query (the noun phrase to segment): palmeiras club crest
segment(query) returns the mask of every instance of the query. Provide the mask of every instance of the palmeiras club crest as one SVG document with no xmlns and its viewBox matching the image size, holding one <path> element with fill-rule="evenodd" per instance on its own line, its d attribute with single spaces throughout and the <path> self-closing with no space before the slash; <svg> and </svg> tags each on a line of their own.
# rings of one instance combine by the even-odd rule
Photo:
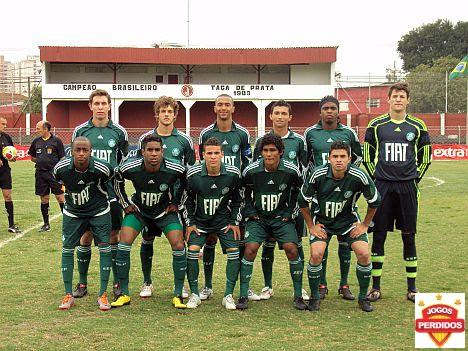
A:
<svg viewBox="0 0 468 351">
<path fill-rule="evenodd" d="M 464 333 L 465 329 L 464 322 L 464 294 L 459 293 L 445 294 L 437 293 L 439 294 L 417 294 L 415 306 L 415 347 L 432 348 L 464 348 Z"/>
</svg>

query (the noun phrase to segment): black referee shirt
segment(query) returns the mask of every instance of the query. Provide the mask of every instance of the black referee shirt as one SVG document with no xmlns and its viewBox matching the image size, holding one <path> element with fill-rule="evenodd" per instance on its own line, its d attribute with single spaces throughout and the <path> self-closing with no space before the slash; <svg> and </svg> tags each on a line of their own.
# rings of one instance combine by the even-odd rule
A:
<svg viewBox="0 0 468 351">
<path fill-rule="evenodd" d="M 49 138 L 45 140 L 41 137 L 38 137 L 34 139 L 30 147 L 28 152 L 31 156 L 36 158 L 36 162 L 35 166 L 37 170 L 46 171 L 51 171 L 61 158 L 65 156 L 64 146 L 61 140 L 57 137 L 52 134 Z"/>
<path fill-rule="evenodd" d="M 10 168 L 9 165 L 8 160 L 6 160 L 3 156 L 3 148 L 6 146 L 13 146 L 13 142 L 11 138 L 8 134 L 4 133 L 0 133 L 0 158 L 3 163 L 3 165 L 0 169 L 1 170 L 6 168 Z"/>
</svg>

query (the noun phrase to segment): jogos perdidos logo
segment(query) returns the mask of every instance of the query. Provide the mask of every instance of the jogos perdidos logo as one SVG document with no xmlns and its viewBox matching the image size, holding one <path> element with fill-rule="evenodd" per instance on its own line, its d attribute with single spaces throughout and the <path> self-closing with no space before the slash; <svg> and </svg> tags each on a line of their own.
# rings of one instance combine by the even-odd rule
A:
<svg viewBox="0 0 468 351">
<path fill-rule="evenodd" d="M 465 348 L 465 293 L 417 293 L 415 303 L 415 348 Z"/>
</svg>

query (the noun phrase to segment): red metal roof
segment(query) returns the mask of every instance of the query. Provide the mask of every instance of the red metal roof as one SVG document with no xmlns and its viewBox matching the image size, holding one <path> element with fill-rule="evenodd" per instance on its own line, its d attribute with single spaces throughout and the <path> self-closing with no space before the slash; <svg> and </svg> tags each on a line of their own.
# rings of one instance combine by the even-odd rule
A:
<svg viewBox="0 0 468 351">
<path fill-rule="evenodd" d="M 309 47 L 287 48 L 237 48 L 233 49 L 197 48 L 141 48 L 119 47 L 77 47 L 55 46 L 39 46 L 41 62 L 82 63 L 115 63 L 160 64 L 204 65 L 215 64 L 237 65 L 246 64 L 252 65 L 279 64 L 331 63 L 336 61 L 337 47 Z"/>
</svg>

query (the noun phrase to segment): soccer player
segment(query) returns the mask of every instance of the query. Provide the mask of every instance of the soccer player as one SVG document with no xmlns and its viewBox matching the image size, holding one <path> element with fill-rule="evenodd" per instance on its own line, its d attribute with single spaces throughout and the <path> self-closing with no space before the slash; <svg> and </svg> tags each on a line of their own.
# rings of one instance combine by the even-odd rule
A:
<svg viewBox="0 0 468 351">
<path fill-rule="evenodd" d="M 235 110 L 234 101 L 230 95 L 222 94 L 216 98 L 213 109 L 216 116 L 216 121 L 207 127 L 200 133 L 199 142 L 199 147 L 200 159 L 202 159 L 203 145 L 210 137 L 214 137 L 220 140 L 222 149 L 224 155 L 222 161 L 225 164 L 232 165 L 243 171 L 249 163 L 252 155 L 250 143 L 250 136 L 248 130 L 232 120 Z M 203 257 L 205 281 L 205 285 L 200 294 L 200 298 L 204 300 L 209 298 L 213 295 L 212 280 L 215 255 L 215 247 L 217 240 L 216 235 L 209 235 L 203 250 Z M 259 296 L 249 289 L 249 299 L 256 301 L 260 300 Z M 242 257 L 244 246 L 242 240 L 240 243 L 240 257 Z M 243 230 L 243 225 L 241 222 L 241 233 Z"/>
<path fill-rule="evenodd" d="M 178 102 L 171 97 L 162 96 L 155 101 L 153 108 L 157 126 L 139 137 L 139 150 L 138 152 L 141 156 L 142 142 L 145 137 L 152 134 L 158 136 L 162 141 L 163 153 L 165 158 L 185 166 L 195 165 L 195 153 L 192 139 L 174 126 L 178 114 L 179 108 Z M 152 297 L 153 289 L 151 274 L 152 264 L 154 236 L 148 236 L 144 233 L 140 249 L 140 256 L 143 275 L 144 280 L 140 291 L 140 297 L 145 298 Z M 188 293 L 184 287 L 182 295 L 184 298 L 188 297 Z"/>
<path fill-rule="evenodd" d="M 354 165 L 359 166 L 362 160 L 362 152 L 358 137 L 355 131 L 351 128 L 341 123 L 338 116 L 339 110 L 339 102 L 334 96 L 326 96 L 319 102 L 320 112 L 320 121 L 306 130 L 305 135 L 307 146 L 309 166 L 309 170 L 322 165 L 326 164 L 331 144 L 335 141 L 343 141 L 351 147 L 351 161 Z M 348 283 L 348 276 L 350 268 L 351 252 L 347 242 L 343 240 L 343 236 L 337 236 L 338 241 L 338 254 L 340 265 L 340 282 L 338 292 L 344 300 L 354 300 L 355 298 L 351 292 Z M 322 273 L 320 285 L 320 296 L 323 300 L 328 293 L 326 273 L 328 254 L 328 245 L 323 257 L 322 268 Z M 312 212 L 314 211 L 315 203 L 311 202 Z"/>
<path fill-rule="evenodd" d="M 14 209 L 12 197 L 12 184 L 11 169 L 8 161 L 3 156 L 3 148 L 7 146 L 13 146 L 13 142 L 11 138 L 5 131 L 7 125 L 7 121 L 5 117 L 0 117 L 0 186 L 5 203 L 5 208 L 8 215 L 8 232 L 17 234 L 22 232 L 21 231 L 16 224 L 15 226 L 14 219 Z M 14 161 L 17 159 L 15 158 L 10 161 Z"/>
<path fill-rule="evenodd" d="M 407 288 L 406 298 L 414 303 L 416 291 L 417 259 L 415 237 L 417 223 L 419 192 L 418 184 L 427 170 L 431 162 L 431 145 L 426 125 L 422 120 L 407 114 L 406 110 L 410 100 L 410 91 L 407 83 L 398 83 L 391 86 L 388 93 L 389 113 L 375 118 L 369 122 L 366 133 L 364 147 L 364 164 L 370 176 L 374 178 L 376 186 L 382 197 L 382 204 L 377 211 L 374 219 L 375 225 L 369 229 L 373 232 L 372 253 L 372 288 L 368 295 L 369 300 L 375 301 L 381 298 L 380 280 L 385 256 L 384 247 L 387 231 L 393 231 L 395 227 L 400 230 L 403 243 L 403 256 L 406 266 Z"/>
<path fill-rule="evenodd" d="M 185 204 L 184 216 L 186 223 L 186 240 L 188 244 L 187 269 L 187 276 L 192 294 L 187 303 L 187 308 L 197 308 L 201 303 L 198 285 L 199 265 L 198 261 L 200 250 L 205 244 L 208 234 L 215 234 L 220 240 L 223 250 L 227 253 L 226 276 L 226 286 L 222 305 L 229 310 L 235 310 L 236 306 L 232 295 L 238 277 L 240 265 L 238 241 L 240 237 L 239 221 L 241 220 L 241 208 L 243 201 L 241 195 L 241 188 L 240 173 L 239 168 L 220 162 L 224 155 L 218 138 L 210 137 L 203 145 L 203 157 L 204 161 L 200 164 L 189 169 L 187 176 L 187 197 Z"/>
<path fill-rule="evenodd" d="M 278 135 L 283 139 L 284 145 L 284 151 L 283 158 L 297 166 L 303 174 L 307 166 L 307 151 L 304 137 L 296 133 L 289 129 L 289 124 L 292 119 L 292 109 L 290 104 L 283 100 L 279 100 L 272 104 L 269 117 L 273 125 L 273 129 L 268 133 Z M 276 241 L 270 237 L 263 245 L 261 261 L 264 278 L 264 287 L 260 294 L 260 299 L 266 300 L 273 296 L 272 274 Z M 304 262 L 304 253 L 302 245 L 302 238 L 305 233 L 305 229 L 304 220 L 301 213 L 297 212 L 295 220 L 296 231 L 298 235 L 298 250 L 300 259 Z M 260 147 L 263 137 L 256 139 L 253 158 L 254 161 L 261 157 L 261 151 Z M 310 299 L 306 292 L 303 288 L 302 295 L 304 300 Z"/>
<path fill-rule="evenodd" d="M 117 263 L 122 293 L 111 305 L 115 308 L 130 304 L 129 283 L 130 255 L 132 243 L 142 230 L 153 236 L 160 236 L 163 232 L 170 243 L 172 250 L 173 260 L 172 265 L 174 277 L 174 296 L 172 302 L 176 308 L 186 308 L 181 296 L 186 272 L 187 259 L 181 221 L 178 213 L 178 209 L 185 186 L 185 167 L 177 163 L 163 158 L 163 144 L 161 139 L 155 135 L 151 134 L 142 139 L 142 157 L 128 161 L 116 168 L 115 175 L 116 180 L 115 191 L 125 212 L 118 246 Z M 125 179 L 130 180 L 135 188 L 135 192 L 129 200 L 125 191 Z M 180 186 L 174 191 L 177 180 L 181 182 Z"/>
<path fill-rule="evenodd" d="M 300 203 L 301 209 L 310 233 L 310 259 L 308 267 L 308 277 L 312 296 L 309 302 L 309 311 L 319 311 L 320 302 L 319 285 L 322 267 L 322 259 L 329 241 L 333 235 L 341 236 L 348 244 L 355 253 L 357 258 L 356 272 L 360 289 L 358 303 L 363 311 L 371 312 L 373 309 L 366 296 L 370 280 L 371 265 L 368 245 L 367 230 L 380 202 L 380 198 L 374 184 L 370 178 L 356 166 L 351 164 L 351 153 L 349 145 L 342 141 L 336 141 L 331 144 L 327 163 L 314 169 L 308 177 L 301 190 Z M 363 222 L 361 222 L 356 212 L 356 201 L 362 193 L 368 203 L 367 213 Z M 301 199 L 311 202 L 314 196 L 318 203 L 315 209 L 314 219 L 312 219 L 309 208 Z"/>
<path fill-rule="evenodd" d="M 40 208 L 44 223 L 38 232 L 43 232 L 50 231 L 49 214 L 49 203 L 50 191 L 54 194 L 62 211 L 65 202 L 64 195 L 62 188 L 62 184 L 55 179 L 52 171 L 55 166 L 65 155 L 64 146 L 61 139 L 51 133 L 51 124 L 46 121 L 39 121 L 36 125 L 36 131 L 39 136 L 33 140 L 28 152 L 31 156 L 31 160 L 35 163 L 35 192 L 40 198 L 41 203 Z"/>
<path fill-rule="evenodd" d="M 298 255 L 298 237 L 292 217 L 294 212 L 297 208 L 297 199 L 302 182 L 302 175 L 295 165 L 281 158 L 284 151 L 284 144 L 282 138 L 274 134 L 266 134 L 260 145 L 262 159 L 255 161 L 246 168 L 243 173 L 243 182 L 245 189 L 245 210 L 244 214 L 246 218 L 245 247 L 245 252 L 241 261 L 240 278 L 240 295 L 236 309 L 248 309 L 248 289 L 253 270 L 253 265 L 260 245 L 271 235 L 283 248 L 289 261 L 289 266 L 294 288 L 294 305 L 296 309 L 305 310 L 307 306 L 302 297 L 302 286 L 303 262 Z"/>
<path fill-rule="evenodd" d="M 75 300 L 72 294 L 72 285 L 74 262 L 74 251 L 79 242 L 82 235 L 90 228 L 98 245 L 100 254 L 100 288 L 98 296 L 98 304 L 100 309 L 105 311 L 111 308 L 107 298 L 107 289 L 111 266 L 111 250 L 109 242 L 109 236 L 111 229 L 111 210 L 106 190 L 106 184 L 113 174 L 108 163 L 91 156 L 91 141 L 84 137 L 76 137 L 72 144 L 72 156 L 59 161 L 54 168 L 53 173 L 56 179 L 64 184 L 66 188 L 65 199 L 65 205 L 63 211 L 62 238 L 62 275 L 66 294 L 59 306 L 60 310 L 69 310 L 74 304 Z"/>
<path fill-rule="evenodd" d="M 79 136 L 85 136 L 91 141 L 92 147 L 92 156 L 104 161 L 108 162 L 113 169 L 127 157 L 128 151 L 128 136 L 126 130 L 118 124 L 113 122 L 109 117 L 109 113 L 111 109 L 111 99 L 109 94 L 104 90 L 94 90 L 90 95 L 88 105 L 92 113 L 92 117 L 87 121 L 76 127 L 72 136 L 72 141 Z M 113 188 L 112 179 L 106 186 L 110 201 L 112 222 L 112 231 L 110 235 L 110 242 L 112 255 L 113 287 L 114 296 L 118 296 L 120 293 L 118 282 L 117 270 L 115 264 L 115 258 L 117 253 L 118 235 L 122 221 L 122 210 L 116 199 Z M 79 275 L 79 281 L 74 292 L 74 297 L 84 297 L 87 293 L 87 278 L 91 255 L 91 249 L 92 235 L 88 231 L 80 240 L 80 245 L 77 249 L 77 259 Z"/>
</svg>

